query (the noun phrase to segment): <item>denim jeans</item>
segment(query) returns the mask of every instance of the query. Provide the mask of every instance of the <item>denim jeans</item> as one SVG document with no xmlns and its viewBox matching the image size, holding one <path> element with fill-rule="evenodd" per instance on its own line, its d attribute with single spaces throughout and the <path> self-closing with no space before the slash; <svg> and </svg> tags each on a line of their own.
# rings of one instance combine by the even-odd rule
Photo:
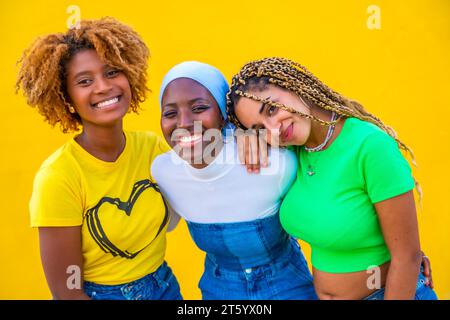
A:
<svg viewBox="0 0 450 320">
<path fill-rule="evenodd" d="M 178 282 L 172 271 L 165 261 L 155 272 L 154 272 L 134 281 L 128 283 L 117 285 L 103 285 L 85 281 L 84 286 L 85 293 L 94 300 L 182 300 L 180 289 Z"/>
<path fill-rule="evenodd" d="M 424 275 L 423 274 L 423 268 L 422 266 L 420 272 L 416 286 L 415 300 L 438 300 L 438 298 L 436 294 L 433 289 L 432 289 L 428 286 L 425 285 L 426 279 Z M 366 300 L 384 300 L 384 298 L 385 288 L 381 288 L 365 298 L 363 299 Z"/>
<path fill-rule="evenodd" d="M 188 222 L 188 226 L 192 237 L 199 248 L 206 252 L 204 272 L 199 282 L 199 286 L 204 300 L 259 300 L 318 299 L 313 286 L 312 277 L 298 242 L 287 235 L 280 225 L 278 214 L 265 218 L 247 222 L 208 224 L 203 224 Z"/>
</svg>

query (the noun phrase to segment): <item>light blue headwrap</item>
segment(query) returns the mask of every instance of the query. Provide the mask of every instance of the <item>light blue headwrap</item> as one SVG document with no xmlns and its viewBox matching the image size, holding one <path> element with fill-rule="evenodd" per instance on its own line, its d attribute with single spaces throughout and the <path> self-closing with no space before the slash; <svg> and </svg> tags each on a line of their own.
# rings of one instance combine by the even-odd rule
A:
<svg viewBox="0 0 450 320">
<path fill-rule="evenodd" d="M 228 83 L 222 73 L 216 68 L 207 64 L 195 61 L 187 61 L 176 65 L 170 69 L 164 78 L 160 89 L 159 102 L 162 108 L 162 97 L 167 86 L 174 80 L 181 78 L 188 78 L 193 80 L 204 86 L 212 95 L 216 101 L 220 109 L 222 115 L 227 123 L 226 104 L 226 94 L 229 89 Z"/>
</svg>

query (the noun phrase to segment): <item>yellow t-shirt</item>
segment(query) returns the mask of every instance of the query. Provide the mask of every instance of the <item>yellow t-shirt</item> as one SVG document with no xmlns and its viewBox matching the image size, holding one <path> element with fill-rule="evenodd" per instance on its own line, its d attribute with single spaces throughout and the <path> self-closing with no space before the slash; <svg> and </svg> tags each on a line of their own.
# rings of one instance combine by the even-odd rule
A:
<svg viewBox="0 0 450 320">
<path fill-rule="evenodd" d="M 111 285 L 133 281 L 153 272 L 163 263 L 166 246 L 166 231 L 168 223 L 168 211 L 157 186 L 150 174 L 151 163 L 156 156 L 170 149 L 163 138 L 149 132 L 125 132 L 126 144 L 122 153 L 115 162 L 106 162 L 98 159 L 91 155 L 72 139 L 55 152 L 44 162 L 36 175 L 30 205 L 31 227 L 66 226 L 82 226 L 82 252 L 84 260 L 84 280 L 100 284 Z"/>
</svg>

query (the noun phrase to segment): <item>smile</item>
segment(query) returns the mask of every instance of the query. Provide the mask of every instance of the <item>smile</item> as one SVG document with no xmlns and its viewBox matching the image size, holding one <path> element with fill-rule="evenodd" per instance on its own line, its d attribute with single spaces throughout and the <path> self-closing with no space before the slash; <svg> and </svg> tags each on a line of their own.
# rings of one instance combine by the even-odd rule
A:
<svg viewBox="0 0 450 320">
<path fill-rule="evenodd" d="M 121 97 L 122 96 L 116 96 L 116 97 L 105 100 L 92 105 L 95 108 L 100 109 L 104 109 L 108 107 L 110 107 L 118 103 Z"/>
<path fill-rule="evenodd" d="M 284 131 L 282 135 L 282 140 L 283 142 L 287 142 L 292 139 L 293 133 L 293 124 L 290 124 Z"/>
<path fill-rule="evenodd" d="M 196 144 L 202 140 L 202 135 L 200 134 L 194 134 L 192 135 L 186 136 L 182 136 L 177 139 L 178 143 L 181 147 L 190 147 Z"/>
</svg>

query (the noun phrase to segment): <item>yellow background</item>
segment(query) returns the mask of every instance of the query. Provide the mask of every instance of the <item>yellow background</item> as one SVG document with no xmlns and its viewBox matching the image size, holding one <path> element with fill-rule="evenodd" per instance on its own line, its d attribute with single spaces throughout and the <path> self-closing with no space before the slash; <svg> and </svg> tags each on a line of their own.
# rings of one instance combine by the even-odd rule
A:
<svg viewBox="0 0 450 320">
<path fill-rule="evenodd" d="M 0 299 L 51 299 L 40 262 L 37 232 L 29 227 L 28 207 L 33 177 L 42 161 L 70 137 L 44 123 L 36 111 L 27 106 L 23 97 L 13 93 L 17 68 L 15 64 L 21 53 L 37 35 L 66 31 L 67 7 L 73 4 L 80 6 L 82 18 L 97 18 L 108 15 L 115 17 L 133 27 L 141 34 L 151 50 L 149 86 L 154 92 L 143 105 L 144 111 L 139 115 L 127 115 L 125 123 L 126 129 L 159 131 L 158 88 L 164 74 L 174 63 L 194 59 L 212 64 L 222 70 L 228 79 L 247 61 L 266 56 L 284 56 L 302 63 L 332 88 L 355 99 L 396 129 L 399 135 L 415 152 L 419 167 L 415 172 L 424 190 L 423 210 L 418 212 L 422 248 L 431 259 L 436 290 L 440 298 L 450 299 L 450 206 L 450 172 L 448 168 L 450 152 L 450 62 L 450 0 L 412 0 L 284 1 L 263 0 L 253 1 L 187 1 L 181 0 L 159 1 L 67 1 L 2 1 L 0 5 L 0 98 L 1 149 L 0 166 L 0 192 L 2 199 L 0 231 Z M 203 256 L 191 240 L 183 222 L 168 238 L 167 259 L 179 279 L 184 297 L 190 299 L 200 299 L 197 283 L 202 271 Z M 378 5 L 381 10 L 381 30 L 369 30 L 367 24 L 369 5 Z M 309 248 L 304 244 L 305 254 L 309 257 Z"/>
</svg>

